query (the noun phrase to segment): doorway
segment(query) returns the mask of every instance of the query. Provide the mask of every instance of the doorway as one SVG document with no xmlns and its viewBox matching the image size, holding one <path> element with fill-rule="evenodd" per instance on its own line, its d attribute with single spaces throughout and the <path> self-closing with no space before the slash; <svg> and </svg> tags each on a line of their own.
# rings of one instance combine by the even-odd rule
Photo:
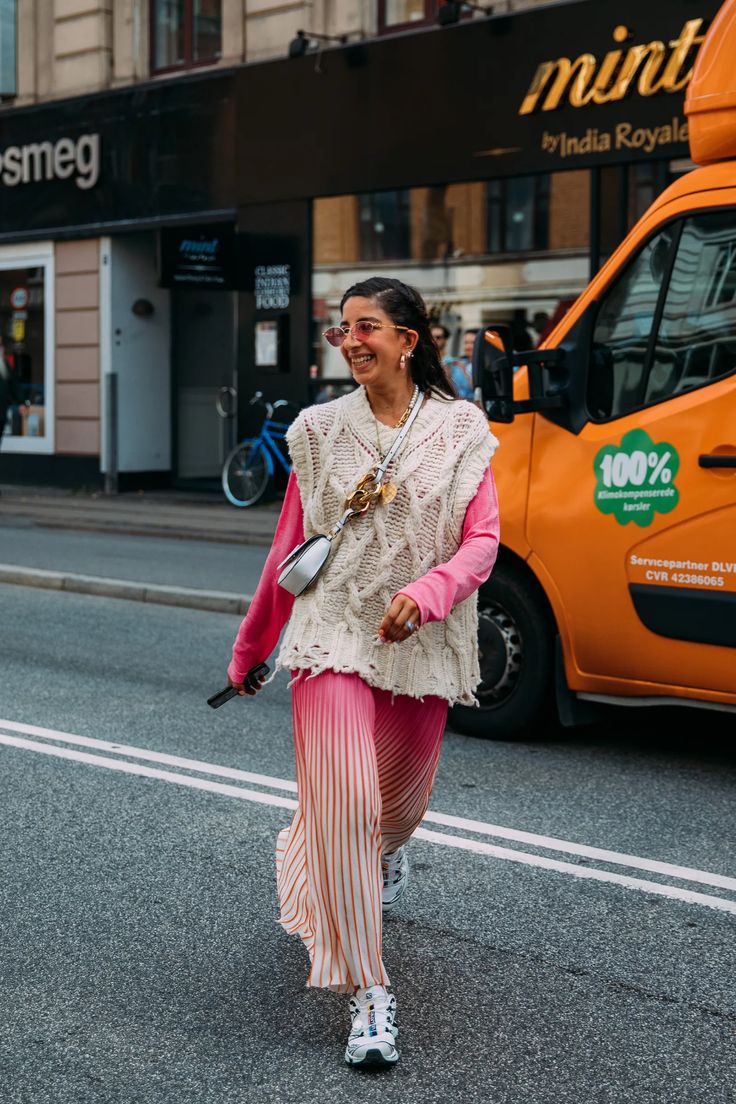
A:
<svg viewBox="0 0 736 1104">
<path fill-rule="evenodd" d="M 234 388 L 236 380 L 235 340 L 237 297 L 235 292 L 212 290 L 189 290 L 175 289 L 171 291 L 172 343 L 172 366 L 175 401 L 175 484 L 203 490 L 219 490 L 221 471 L 226 454 L 235 442 L 235 420 L 231 417 L 221 417 L 218 411 L 218 398 L 223 388 Z"/>
</svg>

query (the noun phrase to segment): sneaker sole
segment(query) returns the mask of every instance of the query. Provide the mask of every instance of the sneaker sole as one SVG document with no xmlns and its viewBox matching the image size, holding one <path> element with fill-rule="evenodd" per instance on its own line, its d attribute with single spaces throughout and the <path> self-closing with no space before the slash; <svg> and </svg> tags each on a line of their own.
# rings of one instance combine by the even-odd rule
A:
<svg viewBox="0 0 736 1104">
<path fill-rule="evenodd" d="M 399 1058 L 398 1048 L 387 1043 L 371 1045 L 352 1052 L 346 1049 L 345 1060 L 347 1064 L 377 1067 L 391 1065 L 397 1062 Z"/>
</svg>

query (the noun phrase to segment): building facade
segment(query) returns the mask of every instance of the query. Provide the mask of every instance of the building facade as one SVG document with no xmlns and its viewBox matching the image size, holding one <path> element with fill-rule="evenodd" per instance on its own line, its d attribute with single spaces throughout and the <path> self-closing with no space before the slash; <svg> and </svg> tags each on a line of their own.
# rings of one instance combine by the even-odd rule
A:
<svg viewBox="0 0 736 1104">
<path fill-rule="evenodd" d="M 336 319 L 341 292 L 358 278 L 377 273 L 396 275 L 419 288 L 458 352 L 464 330 L 491 321 L 511 323 L 520 346 L 534 345 L 666 182 L 689 166 L 683 98 L 695 51 L 719 3 L 618 0 L 496 3 L 493 13 L 435 0 L 350 0 L 274 3 L 227 0 L 30 0 L 3 6 L 0 24 L 0 329 L 6 362 L 18 379 L 24 401 L 9 410 L 0 457 L 0 480 L 96 484 L 112 471 L 121 489 L 153 482 L 213 487 L 229 445 L 254 424 L 253 393 L 307 403 L 326 384 L 339 388 L 346 375 L 340 355 L 323 349 L 319 332 Z"/>
</svg>

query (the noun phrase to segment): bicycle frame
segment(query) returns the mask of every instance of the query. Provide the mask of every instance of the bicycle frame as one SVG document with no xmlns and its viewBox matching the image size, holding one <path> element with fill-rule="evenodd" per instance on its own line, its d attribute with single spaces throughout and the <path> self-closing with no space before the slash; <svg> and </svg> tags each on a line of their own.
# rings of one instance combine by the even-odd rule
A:
<svg viewBox="0 0 736 1104">
<path fill-rule="evenodd" d="M 267 418 L 264 422 L 258 437 L 251 439 L 254 446 L 261 444 L 265 446 L 264 450 L 268 467 L 269 476 L 273 476 L 275 471 L 273 459 L 275 457 L 284 471 L 288 475 L 291 471 L 291 465 L 283 454 L 278 442 L 285 440 L 289 424 L 279 423 Z"/>
</svg>

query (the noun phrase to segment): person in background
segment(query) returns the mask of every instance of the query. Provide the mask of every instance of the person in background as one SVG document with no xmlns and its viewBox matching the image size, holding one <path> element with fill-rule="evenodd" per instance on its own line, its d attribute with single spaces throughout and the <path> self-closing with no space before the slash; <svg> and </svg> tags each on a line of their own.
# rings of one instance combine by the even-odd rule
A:
<svg viewBox="0 0 736 1104">
<path fill-rule="evenodd" d="M 472 355 L 477 329 L 469 329 L 464 332 L 463 339 L 463 352 L 460 357 L 452 358 L 448 364 L 451 378 L 459 397 L 472 400 L 474 391 L 473 382 Z"/>
<path fill-rule="evenodd" d="M 450 332 L 448 328 L 442 324 L 434 322 L 431 326 L 431 335 L 435 342 L 439 351 L 443 364 L 453 359 L 447 355 L 447 346 L 450 336 Z"/>
<path fill-rule="evenodd" d="M 234 642 L 227 678 L 242 696 L 260 689 L 243 683 L 249 670 L 269 656 L 286 626 L 275 668 L 290 671 L 299 805 L 289 827 L 280 832 L 275 850 L 281 927 L 302 940 L 311 961 L 307 984 L 348 995 L 352 1025 L 343 1057 L 352 1066 L 391 1064 L 398 1060 L 396 1004 L 382 952 L 382 917 L 400 903 L 409 878 L 409 840 L 427 811 L 450 703 L 472 704 L 479 683 L 477 589 L 489 577 L 498 548 L 498 509 L 490 462 L 496 443 L 484 414 L 469 402 L 457 400 L 431 333 L 424 301 L 415 289 L 395 279 L 374 276 L 348 288 L 341 301 L 341 321 L 323 334 L 330 345 L 340 349 L 357 387 L 331 403 L 314 405 L 301 412 L 286 434 L 293 467 L 275 537 L 255 594 Z M 298 544 L 335 524 L 345 509 L 345 498 L 380 465 L 404 424 L 412 427 L 377 488 L 378 500 L 348 522 L 321 575 L 297 598 L 277 584 L 281 563 Z"/>
<path fill-rule="evenodd" d="M 333 384 L 328 383 L 324 383 L 316 395 L 314 401 L 317 404 L 328 402 L 337 397 L 337 393 Z"/>
</svg>

